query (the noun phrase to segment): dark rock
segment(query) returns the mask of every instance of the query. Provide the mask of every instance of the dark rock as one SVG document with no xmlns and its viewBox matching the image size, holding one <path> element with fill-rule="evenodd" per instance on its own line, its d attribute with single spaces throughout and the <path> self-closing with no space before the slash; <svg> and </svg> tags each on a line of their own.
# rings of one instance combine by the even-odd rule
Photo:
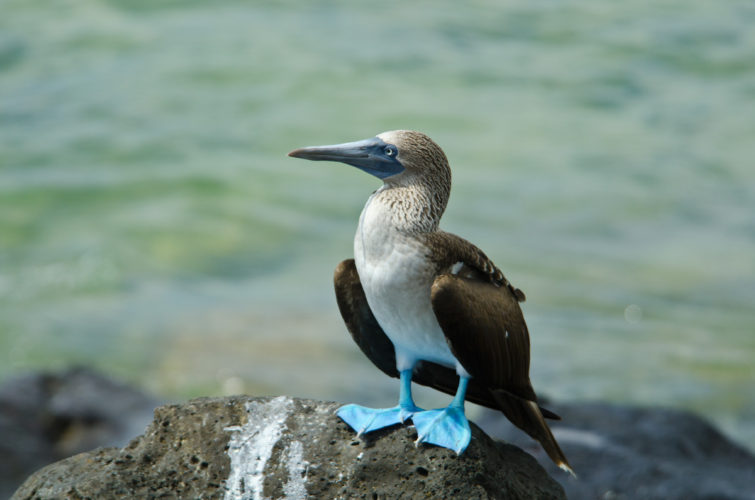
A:
<svg viewBox="0 0 755 500">
<path fill-rule="evenodd" d="M 72 455 L 100 446 L 121 446 L 144 429 L 151 420 L 156 401 L 137 390 L 85 369 L 72 369 L 59 373 L 39 373 L 8 379 L 0 388 L 0 454 L 3 464 L 0 468 L 0 498 L 8 498 L 28 475 L 43 466 Z"/>
<path fill-rule="evenodd" d="M 540 462 L 564 487 L 568 497 L 573 499 L 670 500 L 755 500 L 755 456 L 729 440 L 704 420 L 688 412 L 667 409 L 631 407 L 597 403 L 546 404 L 564 420 L 550 424 L 553 432 L 577 474 L 578 480 L 559 473 L 537 444 L 494 412 L 485 412 L 477 421 L 490 435 L 518 445 L 536 457 Z"/>
<path fill-rule="evenodd" d="M 512 445 L 493 442 L 473 424 L 473 442 L 460 458 L 451 451 L 431 446 L 414 446 L 416 434 L 412 426 L 399 426 L 370 434 L 366 440 L 357 439 L 351 429 L 334 415 L 337 404 L 296 399 L 232 397 L 194 400 L 186 404 L 164 406 L 155 410 L 155 418 L 144 434 L 122 449 L 108 448 L 78 455 L 44 468 L 29 478 L 14 495 L 13 499 L 88 498 L 106 499 L 125 498 L 364 498 L 465 498 L 550 499 L 565 498 L 561 488 L 532 457 Z"/>
</svg>

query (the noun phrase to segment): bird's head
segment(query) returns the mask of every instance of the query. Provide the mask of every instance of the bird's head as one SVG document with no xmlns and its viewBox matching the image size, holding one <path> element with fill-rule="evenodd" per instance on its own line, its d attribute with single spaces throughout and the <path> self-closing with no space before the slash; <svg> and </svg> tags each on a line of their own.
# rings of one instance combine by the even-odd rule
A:
<svg viewBox="0 0 755 500">
<path fill-rule="evenodd" d="M 318 161 L 332 161 L 345 163 L 356 167 L 383 180 L 387 185 L 407 185 L 415 183 L 429 184 L 435 189 L 446 193 L 450 191 L 451 176 L 448 161 L 442 149 L 426 135 L 419 132 L 406 130 L 396 130 L 382 133 L 373 138 L 341 144 L 300 148 L 290 152 L 288 156 Z"/>
</svg>

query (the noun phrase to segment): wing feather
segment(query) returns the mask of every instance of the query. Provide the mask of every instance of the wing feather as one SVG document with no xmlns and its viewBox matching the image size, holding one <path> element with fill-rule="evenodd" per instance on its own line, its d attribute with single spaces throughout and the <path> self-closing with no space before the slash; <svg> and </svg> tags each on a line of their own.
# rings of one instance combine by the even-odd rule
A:
<svg viewBox="0 0 755 500">
<path fill-rule="evenodd" d="M 434 311 L 454 355 L 471 375 L 489 387 L 502 388 L 524 399 L 535 401 L 536 397 L 529 381 L 529 354 L 530 344 L 528 330 L 516 298 L 508 288 L 495 286 L 483 281 L 445 274 L 435 279 L 431 292 L 431 298 Z"/>
</svg>

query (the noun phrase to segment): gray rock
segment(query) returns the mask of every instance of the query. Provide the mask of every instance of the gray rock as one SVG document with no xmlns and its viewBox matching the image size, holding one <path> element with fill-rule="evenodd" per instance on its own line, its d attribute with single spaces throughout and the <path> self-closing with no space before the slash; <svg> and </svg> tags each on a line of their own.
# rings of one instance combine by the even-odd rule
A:
<svg viewBox="0 0 755 500">
<path fill-rule="evenodd" d="M 564 419 L 551 424 L 553 432 L 578 476 L 578 480 L 559 474 L 540 447 L 494 412 L 487 412 L 476 420 L 490 435 L 518 445 L 536 457 L 540 462 L 563 486 L 569 498 L 579 499 L 652 500 L 755 500 L 755 456 L 729 440 L 703 419 L 687 412 L 657 408 L 645 408 L 595 403 L 545 404 Z"/>
<path fill-rule="evenodd" d="M 2 459 L 0 470 L 0 498 L 8 498 L 28 475 L 43 466 L 72 455 L 100 446 L 123 446 L 134 436 L 142 432 L 152 418 L 153 408 L 158 404 L 156 400 L 133 388 L 86 369 L 76 368 L 57 373 L 37 373 L 11 378 L 0 385 L 0 455 Z"/>
<path fill-rule="evenodd" d="M 552 499 L 565 497 L 562 489 L 531 456 L 511 445 L 494 442 L 472 424 L 473 442 L 460 458 L 451 451 L 431 446 L 413 446 L 416 434 L 412 426 L 399 426 L 370 434 L 366 440 L 356 439 L 353 431 L 334 415 L 337 404 L 281 397 L 271 398 L 232 397 L 194 400 L 184 404 L 159 407 L 147 431 L 122 449 L 111 448 L 80 454 L 44 468 L 29 478 L 13 496 L 14 500 L 64 498 L 214 498 L 241 499 L 264 498 L 463 498 Z"/>
</svg>

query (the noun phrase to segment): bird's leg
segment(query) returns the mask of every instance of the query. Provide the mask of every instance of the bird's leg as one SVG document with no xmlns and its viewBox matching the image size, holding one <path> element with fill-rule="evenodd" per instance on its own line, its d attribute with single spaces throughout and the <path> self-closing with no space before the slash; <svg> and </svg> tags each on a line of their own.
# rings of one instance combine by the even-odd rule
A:
<svg viewBox="0 0 755 500">
<path fill-rule="evenodd" d="M 401 421 L 402 423 L 413 416 L 415 413 L 423 410 L 415 405 L 412 395 L 411 386 L 412 370 L 405 370 L 400 372 L 400 384 L 399 405 Z"/>
<path fill-rule="evenodd" d="M 471 430 L 464 413 L 464 403 L 469 377 L 461 376 L 456 394 L 449 406 L 445 408 L 420 412 L 413 416 L 413 421 L 418 433 L 417 444 L 422 443 L 433 444 L 454 450 L 459 455 L 466 449 L 471 439 Z"/>
<path fill-rule="evenodd" d="M 337 415 L 356 431 L 359 435 L 393 425 L 403 423 L 417 413 L 423 411 L 415 405 L 411 392 L 411 385 L 412 369 L 400 371 L 400 386 L 399 403 L 396 407 L 384 409 L 373 409 L 354 404 L 346 405 L 338 409 Z"/>
</svg>

